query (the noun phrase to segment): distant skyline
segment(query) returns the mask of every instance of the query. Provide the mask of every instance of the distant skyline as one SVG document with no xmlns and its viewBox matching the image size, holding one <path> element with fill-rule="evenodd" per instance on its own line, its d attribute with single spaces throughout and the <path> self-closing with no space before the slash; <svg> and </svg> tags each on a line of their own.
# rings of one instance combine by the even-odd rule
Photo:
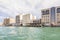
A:
<svg viewBox="0 0 60 40">
<path fill-rule="evenodd" d="M 60 0 L 0 0 L 0 22 L 2 22 L 5 17 L 13 17 L 14 18 L 17 14 L 24 13 L 30 13 L 34 15 L 35 16 L 37 16 L 37 18 L 41 18 L 41 9 L 46 8 L 48 8 L 56 6 L 60 6 Z"/>
</svg>

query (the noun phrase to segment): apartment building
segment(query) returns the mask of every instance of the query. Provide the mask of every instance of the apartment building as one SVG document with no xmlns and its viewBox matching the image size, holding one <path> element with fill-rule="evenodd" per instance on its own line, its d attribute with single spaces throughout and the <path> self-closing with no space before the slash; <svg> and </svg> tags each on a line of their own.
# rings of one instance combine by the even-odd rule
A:
<svg viewBox="0 0 60 40">
<path fill-rule="evenodd" d="M 14 25 L 18 25 L 22 24 L 22 16 L 24 15 L 21 14 L 19 15 L 17 15 L 16 18 L 16 24 Z"/>
<path fill-rule="evenodd" d="M 51 25 L 51 24 L 56 25 L 60 25 L 60 7 L 52 7 L 50 8 L 41 10 L 42 14 L 42 24 L 46 24 Z"/>
<path fill-rule="evenodd" d="M 23 17 L 22 22 L 23 20 L 23 25 L 27 25 L 29 23 L 33 23 L 33 20 L 37 19 L 36 18 L 36 16 L 34 16 L 31 14 L 27 14 L 23 15 Z"/>
</svg>

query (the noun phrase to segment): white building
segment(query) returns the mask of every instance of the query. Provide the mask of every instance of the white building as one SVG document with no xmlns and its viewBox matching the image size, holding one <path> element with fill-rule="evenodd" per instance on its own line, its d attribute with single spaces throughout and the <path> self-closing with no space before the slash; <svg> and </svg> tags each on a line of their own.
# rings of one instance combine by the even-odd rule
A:
<svg viewBox="0 0 60 40">
<path fill-rule="evenodd" d="M 27 25 L 29 23 L 33 23 L 33 20 L 37 19 L 36 18 L 36 16 L 34 16 L 31 14 L 27 14 L 23 15 L 23 17 L 22 22 L 23 20 L 23 25 Z"/>
<path fill-rule="evenodd" d="M 19 15 L 17 15 L 16 18 L 16 25 L 18 25 L 22 24 L 22 16 L 24 15 L 21 14 Z"/>
</svg>

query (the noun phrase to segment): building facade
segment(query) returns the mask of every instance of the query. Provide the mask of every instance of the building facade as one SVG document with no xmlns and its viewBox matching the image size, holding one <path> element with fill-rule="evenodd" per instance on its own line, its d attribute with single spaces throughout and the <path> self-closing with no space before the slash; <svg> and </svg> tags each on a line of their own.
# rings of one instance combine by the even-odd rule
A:
<svg viewBox="0 0 60 40">
<path fill-rule="evenodd" d="M 41 19 L 37 19 L 32 21 L 34 22 L 32 23 L 28 23 L 28 25 L 26 26 L 31 27 L 41 27 Z"/>
<path fill-rule="evenodd" d="M 41 24 L 41 19 L 37 19 L 33 21 L 33 23 L 37 23 Z"/>
<path fill-rule="evenodd" d="M 15 23 L 15 19 L 11 18 L 5 18 L 3 24 L 3 25 L 7 26 L 8 25 L 13 25 Z"/>
<path fill-rule="evenodd" d="M 34 16 L 31 14 L 27 14 L 23 15 L 23 17 L 22 22 L 23 20 L 23 25 L 27 25 L 29 23 L 33 23 L 33 20 L 37 19 L 36 18 L 36 16 Z"/>
<path fill-rule="evenodd" d="M 22 14 L 18 15 L 16 17 L 16 24 L 18 27 L 18 25 L 22 24 Z"/>
<path fill-rule="evenodd" d="M 50 7 L 52 8 L 44 9 L 40 12 L 42 12 L 42 24 L 46 24 L 51 25 L 51 24 L 56 25 L 60 25 L 60 7 Z"/>
</svg>

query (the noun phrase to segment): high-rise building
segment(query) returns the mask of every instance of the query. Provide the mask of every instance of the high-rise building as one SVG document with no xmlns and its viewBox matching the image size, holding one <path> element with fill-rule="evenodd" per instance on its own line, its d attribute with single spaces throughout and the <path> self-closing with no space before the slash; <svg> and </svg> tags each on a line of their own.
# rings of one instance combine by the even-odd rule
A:
<svg viewBox="0 0 60 40">
<path fill-rule="evenodd" d="M 52 8 L 44 9 L 40 12 L 42 12 L 42 22 L 43 24 L 47 24 L 52 25 L 50 24 L 56 25 L 60 25 L 60 7 L 50 7 Z"/>
<path fill-rule="evenodd" d="M 13 25 L 15 23 L 15 19 L 11 18 L 5 18 L 3 24 L 3 25 L 7 26 L 5 25 Z"/>
<path fill-rule="evenodd" d="M 23 17 L 22 22 L 23 20 L 23 25 L 27 25 L 29 23 L 33 23 L 33 19 L 34 20 L 37 18 L 31 14 L 27 14 L 23 15 Z"/>
<path fill-rule="evenodd" d="M 16 18 L 16 25 L 18 25 L 22 24 L 22 16 L 24 15 L 20 14 L 22 15 L 17 15 Z"/>
</svg>

